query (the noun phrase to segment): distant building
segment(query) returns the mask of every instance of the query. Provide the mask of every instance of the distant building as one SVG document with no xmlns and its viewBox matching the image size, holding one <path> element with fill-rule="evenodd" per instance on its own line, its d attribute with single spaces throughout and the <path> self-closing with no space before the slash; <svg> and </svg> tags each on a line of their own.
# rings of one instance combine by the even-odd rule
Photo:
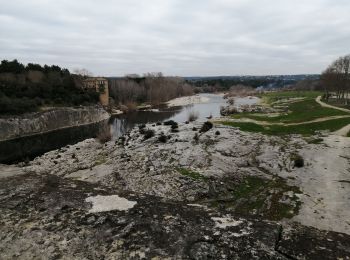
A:
<svg viewBox="0 0 350 260">
<path fill-rule="evenodd" d="M 83 81 L 83 85 L 85 89 L 93 89 L 100 94 L 99 97 L 100 103 L 104 106 L 108 106 L 109 104 L 109 98 L 108 81 L 106 78 L 98 77 L 90 77 L 92 78 L 88 78 Z"/>
</svg>

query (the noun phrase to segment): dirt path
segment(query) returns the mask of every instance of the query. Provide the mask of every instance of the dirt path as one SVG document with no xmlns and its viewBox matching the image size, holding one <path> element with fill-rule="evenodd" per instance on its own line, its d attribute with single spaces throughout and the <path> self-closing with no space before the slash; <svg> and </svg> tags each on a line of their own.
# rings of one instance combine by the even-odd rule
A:
<svg viewBox="0 0 350 260">
<path fill-rule="evenodd" d="M 320 104 L 323 107 L 331 108 L 346 112 L 349 112 L 350 114 L 350 110 L 345 108 L 338 107 L 324 103 L 325 102 L 321 101 L 321 96 L 319 96 L 316 98 L 316 102 Z"/>
<path fill-rule="evenodd" d="M 335 119 L 348 118 L 350 117 L 350 115 L 344 115 L 340 116 L 332 116 L 319 118 L 305 122 L 291 123 L 273 123 L 266 121 L 260 121 L 252 119 L 246 118 L 240 119 L 220 118 L 215 121 L 221 121 L 244 122 L 254 123 L 259 125 L 268 126 L 273 125 L 290 126 L 301 125 L 313 123 L 326 121 Z M 350 109 L 341 108 L 327 104 L 321 101 L 321 96 L 316 97 L 316 102 L 320 104 L 322 107 L 326 107 L 331 108 L 350 113 Z M 347 134 L 350 130 L 350 125 L 348 125 L 341 129 L 334 132 L 334 134 L 342 136 L 346 136 Z"/>
<path fill-rule="evenodd" d="M 273 123 L 266 121 L 258 121 L 253 119 L 245 118 L 241 119 L 237 119 L 223 118 L 215 119 L 215 121 L 220 121 L 220 120 L 224 121 L 241 122 L 246 122 L 253 123 L 265 126 L 277 125 L 286 126 L 301 125 L 313 123 L 326 121 L 335 119 L 348 118 L 350 117 L 350 115 L 342 115 L 340 116 L 332 116 L 319 118 L 305 122 L 291 123 Z"/>
<path fill-rule="evenodd" d="M 347 137 L 347 136 L 350 131 L 350 124 L 334 132 L 335 135 L 344 136 L 342 137 Z"/>
<path fill-rule="evenodd" d="M 321 101 L 321 96 L 319 96 L 316 98 L 316 102 L 320 104 L 322 107 L 326 107 L 336 109 L 341 111 L 348 112 L 350 113 L 350 110 L 348 109 L 342 108 L 327 104 Z M 343 136 L 347 136 L 347 135 L 350 131 L 350 124 L 334 132 L 335 135 Z"/>
<path fill-rule="evenodd" d="M 293 219 L 305 225 L 312 226 L 327 230 L 332 230 L 345 233 L 350 234 L 350 174 L 349 170 L 350 166 L 350 139 L 344 137 L 333 135 L 324 138 L 325 145 L 310 145 L 300 151 L 300 153 L 305 160 L 306 164 L 305 168 L 297 169 L 294 176 L 302 189 L 304 194 L 301 198 L 303 203 L 298 216 Z"/>
</svg>

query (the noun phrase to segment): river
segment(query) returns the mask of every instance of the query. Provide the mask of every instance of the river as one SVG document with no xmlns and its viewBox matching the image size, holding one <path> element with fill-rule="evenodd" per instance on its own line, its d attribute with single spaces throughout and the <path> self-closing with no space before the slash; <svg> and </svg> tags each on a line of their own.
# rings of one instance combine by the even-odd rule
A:
<svg viewBox="0 0 350 260">
<path fill-rule="evenodd" d="M 130 130 L 136 125 L 140 124 L 161 122 L 167 120 L 173 120 L 179 123 L 183 123 L 187 121 L 190 113 L 195 113 L 198 117 L 197 121 L 206 121 L 208 117 L 220 117 L 220 107 L 226 105 L 226 101 L 223 97 L 223 95 L 217 94 L 209 94 L 198 94 L 208 100 L 207 102 L 198 104 L 193 104 L 185 106 L 165 108 L 159 109 L 159 111 L 138 111 L 113 117 L 110 120 L 110 126 L 112 139 L 116 139 L 123 135 Z"/>
<path fill-rule="evenodd" d="M 4 162 L 9 163 L 23 160 L 27 158 L 31 159 L 46 152 L 63 147 L 69 144 L 74 144 L 85 139 L 95 137 L 100 133 L 106 131 L 110 131 L 112 140 L 116 140 L 137 125 L 141 124 L 162 122 L 166 120 L 173 120 L 179 123 L 183 123 L 187 121 L 190 113 L 195 113 L 198 117 L 197 122 L 203 122 L 211 118 L 220 117 L 220 107 L 226 105 L 226 101 L 221 94 L 209 94 L 198 94 L 204 99 L 208 101 L 204 103 L 194 104 L 185 106 L 171 107 L 164 107 L 157 110 L 145 111 L 137 111 L 112 117 L 108 120 L 99 123 L 53 131 L 47 133 L 35 135 L 28 137 L 22 137 L 6 141 L 0 143 L 0 162 Z M 236 105 L 253 104 L 259 102 L 258 98 L 247 97 L 245 98 L 238 98 L 234 101 Z"/>
</svg>

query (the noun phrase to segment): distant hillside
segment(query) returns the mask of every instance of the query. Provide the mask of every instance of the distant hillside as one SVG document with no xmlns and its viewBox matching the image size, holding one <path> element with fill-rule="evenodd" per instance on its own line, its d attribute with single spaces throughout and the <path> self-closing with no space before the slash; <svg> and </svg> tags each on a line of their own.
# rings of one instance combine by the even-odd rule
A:
<svg viewBox="0 0 350 260">
<path fill-rule="evenodd" d="M 76 105 L 96 103 L 98 99 L 98 94 L 93 91 L 85 92 L 81 87 L 81 77 L 72 74 L 67 70 L 54 65 L 50 66 L 46 65 L 42 66 L 38 64 L 32 64 L 24 65 L 15 60 L 11 61 L 3 60 L 0 65 L 0 114 L 19 114 L 38 110 L 42 106 L 49 106 Z"/>
<path fill-rule="evenodd" d="M 228 90 L 232 86 L 241 84 L 244 85 L 251 86 L 255 88 L 278 88 L 290 86 L 304 80 L 315 80 L 319 79 L 320 75 L 277 75 L 255 76 L 224 76 L 202 77 L 185 77 L 186 81 L 195 86 L 199 88 L 213 87 L 217 89 Z"/>
</svg>

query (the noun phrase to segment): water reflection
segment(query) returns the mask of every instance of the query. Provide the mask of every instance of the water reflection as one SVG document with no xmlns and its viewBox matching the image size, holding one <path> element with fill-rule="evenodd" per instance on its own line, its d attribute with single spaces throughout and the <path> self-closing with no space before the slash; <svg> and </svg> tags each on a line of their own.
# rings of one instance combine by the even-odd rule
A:
<svg viewBox="0 0 350 260">
<path fill-rule="evenodd" d="M 121 115 L 111 118 L 110 124 L 112 139 L 116 139 L 129 131 L 136 125 L 146 123 L 152 123 L 161 122 L 167 120 L 173 120 L 179 122 L 185 122 L 188 118 L 189 115 L 192 111 L 198 115 L 198 121 L 203 121 L 207 120 L 207 117 L 220 117 L 220 107 L 224 105 L 226 101 L 221 95 L 213 94 L 199 94 L 202 96 L 209 98 L 209 102 L 201 104 L 195 104 L 182 107 L 164 108 L 158 112 L 146 111 L 141 111 L 125 114 L 127 115 Z"/>
</svg>

